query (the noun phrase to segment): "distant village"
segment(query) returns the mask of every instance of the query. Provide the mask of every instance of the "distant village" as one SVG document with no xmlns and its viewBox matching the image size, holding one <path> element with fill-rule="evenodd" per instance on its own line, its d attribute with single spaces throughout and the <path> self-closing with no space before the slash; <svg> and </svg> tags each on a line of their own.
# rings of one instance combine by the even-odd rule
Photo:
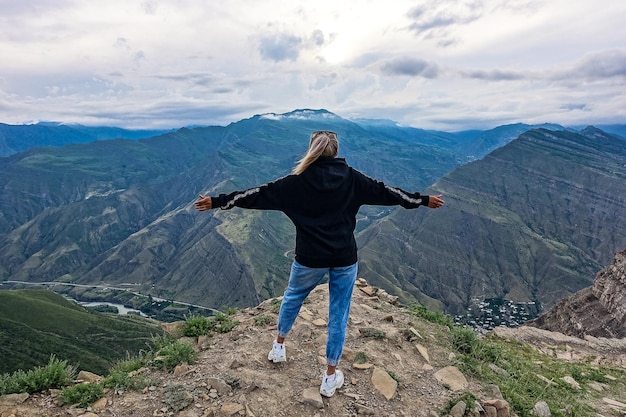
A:
<svg viewBox="0 0 626 417">
<path fill-rule="evenodd" d="M 490 298 L 485 300 L 473 299 L 471 304 L 466 314 L 454 316 L 453 319 L 455 324 L 469 327 L 480 333 L 485 333 L 497 326 L 516 327 L 521 325 L 525 322 L 538 316 L 538 305 L 534 302 L 518 303 L 508 300 L 500 298 Z"/>
</svg>

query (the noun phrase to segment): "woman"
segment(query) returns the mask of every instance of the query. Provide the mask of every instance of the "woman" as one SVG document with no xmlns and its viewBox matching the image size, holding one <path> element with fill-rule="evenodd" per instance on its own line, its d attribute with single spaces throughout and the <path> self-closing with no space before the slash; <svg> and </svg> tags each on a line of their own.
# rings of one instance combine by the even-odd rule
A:
<svg viewBox="0 0 626 417">
<path fill-rule="evenodd" d="M 357 247 L 354 235 L 357 213 L 361 205 L 399 205 L 410 210 L 423 205 L 432 208 L 441 207 L 444 203 L 440 196 L 423 196 L 418 193 L 409 193 L 370 178 L 347 165 L 345 159 L 338 157 L 338 141 L 336 133 L 328 131 L 317 131 L 312 133 L 308 151 L 295 167 L 292 174 L 256 188 L 215 196 L 200 195 L 194 206 L 201 212 L 215 208 L 230 209 L 234 206 L 252 209 L 279 210 L 286 214 L 296 227 L 295 259 L 292 264 L 289 282 L 282 301 L 278 321 L 277 335 L 267 359 L 275 363 L 286 361 L 285 340 L 296 318 L 305 299 L 327 273 L 329 274 L 329 315 L 326 354 L 327 367 L 320 389 L 322 396 L 331 397 L 344 383 L 343 373 L 337 369 L 344 345 L 353 288 L 357 277 Z"/>
</svg>

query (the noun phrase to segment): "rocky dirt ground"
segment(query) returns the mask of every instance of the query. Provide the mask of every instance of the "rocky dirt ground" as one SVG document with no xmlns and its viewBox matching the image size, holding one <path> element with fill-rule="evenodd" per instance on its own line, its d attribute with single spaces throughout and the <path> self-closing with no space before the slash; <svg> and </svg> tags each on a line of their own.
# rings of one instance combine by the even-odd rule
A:
<svg viewBox="0 0 626 417">
<path fill-rule="evenodd" d="M 85 416 L 127 416 L 148 417 L 171 416 L 193 417 L 244 416 L 252 417 L 291 416 L 438 416 L 449 400 L 468 390 L 481 400 L 499 399 L 498 389 L 462 376 L 454 366 L 454 355 L 447 340 L 446 329 L 415 317 L 393 304 L 393 297 L 370 287 L 361 279 L 355 289 L 344 355 L 340 368 L 345 374 L 346 383 L 331 399 L 319 396 L 319 387 L 324 369 L 328 288 L 322 284 L 311 293 L 287 341 L 287 363 L 273 364 L 266 359 L 274 338 L 277 316 L 269 299 L 257 307 L 238 311 L 232 318 L 240 322 L 232 332 L 192 341 L 197 344 L 200 356 L 196 363 L 178 367 L 173 372 L 145 369 L 143 373 L 158 382 L 140 392 L 107 392 L 106 397 L 88 409 L 57 405 L 49 393 L 26 396 L 0 404 L 0 417 Z M 617 408 L 598 404 L 598 415 L 614 416 Z M 355 363 L 355 357 L 367 356 L 365 363 Z M 262 325 L 261 315 L 269 317 L 271 322 Z"/>
</svg>

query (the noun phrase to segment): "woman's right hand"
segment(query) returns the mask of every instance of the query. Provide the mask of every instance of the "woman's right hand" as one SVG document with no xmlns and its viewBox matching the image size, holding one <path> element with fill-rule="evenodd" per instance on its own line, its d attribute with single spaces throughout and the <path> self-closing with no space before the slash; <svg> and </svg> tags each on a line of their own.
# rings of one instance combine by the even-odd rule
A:
<svg viewBox="0 0 626 417">
<path fill-rule="evenodd" d="M 194 203 L 195 204 L 195 208 L 199 211 L 205 211 L 210 210 L 213 208 L 212 204 L 212 200 L 210 196 L 207 196 L 199 195 L 199 200 Z"/>
</svg>

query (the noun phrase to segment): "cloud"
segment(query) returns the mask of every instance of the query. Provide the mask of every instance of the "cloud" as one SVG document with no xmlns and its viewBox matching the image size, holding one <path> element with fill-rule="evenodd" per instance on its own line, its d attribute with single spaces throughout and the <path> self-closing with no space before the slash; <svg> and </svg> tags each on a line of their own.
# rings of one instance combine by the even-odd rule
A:
<svg viewBox="0 0 626 417">
<path fill-rule="evenodd" d="M 260 38 L 259 43 L 259 51 L 263 59 L 278 62 L 287 60 L 296 61 L 299 55 L 303 42 L 302 38 L 288 33 L 276 33 L 278 34 L 267 35 Z"/>
<path fill-rule="evenodd" d="M 528 78 L 524 73 L 517 71 L 501 70 L 496 69 L 492 70 L 464 70 L 459 72 L 464 77 L 474 79 L 484 80 L 491 81 L 508 81 L 519 80 L 523 79 Z"/>
<path fill-rule="evenodd" d="M 561 109 L 570 111 L 574 110 L 591 111 L 591 110 L 587 104 L 583 103 L 565 103 L 560 106 Z"/>
<path fill-rule="evenodd" d="M 458 43 L 452 34 L 453 29 L 457 26 L 468 24 L 477 20 L 483 15 L 485 6 L 482 1 L 474 0 L 452 0 L 444 1 L 430 0 L 407 11 L 407 16 L 411 21 L 407 29 L 412 32 L 417 36 L 424 39 L 437 39 L 440 46 L 448 46 Z"/>
<path fill-rule="evenodd" d="M 439 69 L 437 65 L 420 59 L 405 57 L 393 59 L 384 63 L 381 68 L 383 72 L 388 75 L 419 76 L 426 78 L 436 78 L 439 73 Z"/>
<path fill-rule="evenodd" d="M 587 55 L 568 73 L 589 79 L 600 79 L 618 77 L 626 77 L 626 49 L 616 49 L 614 50 L 602 51 Z M 569 75 L 566 72 L 565 76 Z"/>
<path fill-rule="evenodd" d="M 325 39 L 324 34 L 321 30 L 317 29 L 315 30 L 314 30 L 311 36 L 311 40 L 314 45 L 319 46 L 323 46 L 325 42 Z"/>
</svg>

